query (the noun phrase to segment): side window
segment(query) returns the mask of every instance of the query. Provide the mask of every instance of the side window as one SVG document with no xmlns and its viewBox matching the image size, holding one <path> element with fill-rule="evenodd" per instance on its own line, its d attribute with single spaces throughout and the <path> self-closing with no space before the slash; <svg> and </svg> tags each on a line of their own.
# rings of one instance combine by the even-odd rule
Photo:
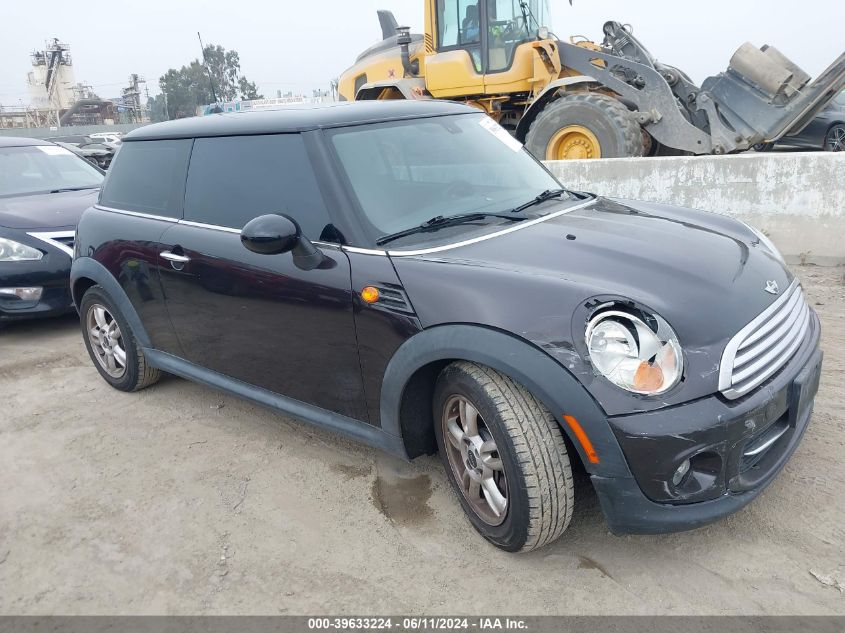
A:
<svg viewBox="0 0 845 633">
<path fill-rule="evenodd" d="M 523 8 L 522 4 L 511 0 L 494 0 L 488 4 L 488 70 L 494 72 L 507 69 L 511 64 L 515 47 L 531 38 L 529 31 L 533 25 L 536 30 L 533 20 L 537 19 L 537 3 L 533 2 Z"/>
<path fill-rule="evenodd" d="M 191 139 L 125 142 L 121 147 L 108 173 L 100 198 L 100 204 L 116 208 L 176 218 L 180 217 L 186 170 L 191 147 Z"/>
<path fill-rule="evenodd" d="M 480 25 L 479 0 L 437 0 L 437 19 L 438 49 L 480 43 Z"/>
<path fill-rule="evenodd" d="M 301 135 L 297 134 L 278 134 L 274 135 L 198 138 L 195 142 L 188 173 L 184 216 L 186 220 L 238 229 L 257 216 L 273 213 L 285 213 L 296 219 L 305 235 L 312 240 L 335 241 L 336 230 L 332 226 Z"/>
</svg>

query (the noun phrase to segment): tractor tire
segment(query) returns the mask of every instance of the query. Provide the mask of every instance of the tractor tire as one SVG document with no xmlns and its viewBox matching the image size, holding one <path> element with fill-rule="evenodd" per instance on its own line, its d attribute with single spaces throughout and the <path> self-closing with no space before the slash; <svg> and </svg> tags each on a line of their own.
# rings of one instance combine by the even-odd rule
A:
<svg viewBox="0 0 845 633">
<path fill-rule="evenodd" d="M 607 95 L 592 93 L 572 93 L 563 95 L 546 106 L 531 124 L 526 136 L 525 147 L 539 160 L 560 160 L 644 156 L 644 142 L 641 127 L 632 114 L 620 101 Z"/>
</svg>

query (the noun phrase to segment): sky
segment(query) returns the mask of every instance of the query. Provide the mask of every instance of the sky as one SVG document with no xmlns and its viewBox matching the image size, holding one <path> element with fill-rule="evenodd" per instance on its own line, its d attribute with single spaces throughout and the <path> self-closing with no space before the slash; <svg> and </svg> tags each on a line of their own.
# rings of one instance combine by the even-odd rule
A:
<svg viewBox="0 0 845 633">
<path fill-rule="evenodd" d="M 3 0 L 0 23 L 0 105 L 16 106 L 29 101 L 25 75 L 30 69 L 29 52 L 44 46 L 45 39 L 56 37 L 70 45 L 77 80 L 91 85 L 99 96 L 107 98 L 119 95 L 131 72 L 144 76 L 151 95 L 158 94 L 158 78 L 172 67 L 180 67 L 199 56 L 198 30 L 206 44 L 214 43 L 239 52 L 243 74 L 256 83 L 264 96 L 275 96 L 277 90 L 310 93 L 311 88 L 327 88 L 331 79 L 338 76 L 360 52 L 381 38 L 376 9 L 392 9 L 400 24 L 411 25 L 413 33 L 423 31 L 423 0 L 210 0 L 76 1 L 41 0 L 36 4 Z M 845 50 L 840 26 L 845 20 L 845 0 L 707 0 L 703 3 L 678 0 L 576 0 L 552 0 L 552 30 L 562 39 L 581 34 L 600 41 L 602 24 L 610 19 L 633 25 L 634 33 L 657 59 L 682 69 L 696 82 L 725 69 L 734 50 L 745 41 L 774 45 L 814 77 Z"/>
</svg>

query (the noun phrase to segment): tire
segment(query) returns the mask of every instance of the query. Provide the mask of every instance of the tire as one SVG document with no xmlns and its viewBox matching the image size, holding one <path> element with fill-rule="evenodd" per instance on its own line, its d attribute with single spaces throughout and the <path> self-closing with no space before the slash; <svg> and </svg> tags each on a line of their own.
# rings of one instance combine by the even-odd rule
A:
<svg viewBox="0 0 845 633">
<path fill-rule="evenodd" d="M 156 383 L 162 374 L 159 370 L 150 366 L 128 323 L 123 315 L 100 285 L 94 285 L 84 294 L 80 306 L 80 321 L 85 346 L 94 365 L 107 383 L 119 390 L 129 392 L 140 390 Z"/>
<path fill-rule="evenodd" d="M 435 431 L 440 455 L 450 481 L 470 522 L 483 537 L 499 548 L 512 552 L 533 550 L 554 541 L 566 530 L 572 517 L 574 498 L 571 466 L 560 425 L 551 414 L 531 393 L 508 377 L 487 367 L 461 361 L 447 366 L 438 377 L 433 397 Z M 468 474 L 470 465 L 476 465 L 476 471 L 492 470 L 491 480 L 473 487 L 473 480 Z M 498 504 L 499 515 L 493 509 L 499 496 L 505 499 L 505 506 Z M 473 440 L 471 436 L 473 417 L 477 437 Z M 483 481 L 485 475 L 475 472 Z"/>
<path fill-rule="evenodd" d="M 604 158 L 644 156 L 644 141 L 640 125 L 629 110 L 618 100 L 602 94 L 590 93 L 570 93 L 562 96 L 546 105 L 529 127 L 525 144 L 526 148 L 539 160 L 551 160 L 585 158 Z"/>
<path fill-rule="evenodd" d="M 836 124 L 829 129 L 825 137 L 824 148 L 827 151 L 831 151 L 835 152 L 840 151 L 845 151 L 845 125 L 841 124 Z"/>
</svg>

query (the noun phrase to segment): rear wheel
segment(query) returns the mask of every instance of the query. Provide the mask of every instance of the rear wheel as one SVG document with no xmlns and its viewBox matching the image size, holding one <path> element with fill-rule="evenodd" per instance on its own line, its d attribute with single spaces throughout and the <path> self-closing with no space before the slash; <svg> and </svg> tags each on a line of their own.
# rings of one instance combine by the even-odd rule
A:
<svg viewBox="0 0 845 633">
<path fill-rule="evenodd" d="M 845 125 L 837 124 L 830 128 L 826 136 L 824 149 L 828 151 L 832 151 L 836 152 L 841 151 L 845 151 Z"/>
<path fill-rule="evenodd" d="M 95 285 L 86 291 L 80 305 L 80 319 L 86 348 L 95 366 L 101 375 L 111 386 L 123 391 L 136 391 L 151 385 L 160 379 L 160 371 L 150 366 L 128 323 L 112 301 L 100 286 Z"/>
<path fill-rule="evenodd" d="M 564 532 L 571 519 L 573 507 L 573 489 L 571 467 L 560 427 L 554 417 L 523 387 L 506 376 L 486 367 L 466 362 L 457 362 L 447 367 L 439 376 L 434 393 L 435 428 L 440 454 L 449 478 L 470 521 L 479 533 L 496 546 L 508 551 L 528 551 L 552 542 Z"/>
<path fill-rule="evenodd" d="M 547 105 L 530 125 L 525 145 L 534 156 L 542 160 L 560 160 L 642 156 L 644 152 L 644 142 L 641 128 L 631 112 L 618 100 L 603 94 L 587 93 L 572 93 L 564 95 Z"/>
</svg>

